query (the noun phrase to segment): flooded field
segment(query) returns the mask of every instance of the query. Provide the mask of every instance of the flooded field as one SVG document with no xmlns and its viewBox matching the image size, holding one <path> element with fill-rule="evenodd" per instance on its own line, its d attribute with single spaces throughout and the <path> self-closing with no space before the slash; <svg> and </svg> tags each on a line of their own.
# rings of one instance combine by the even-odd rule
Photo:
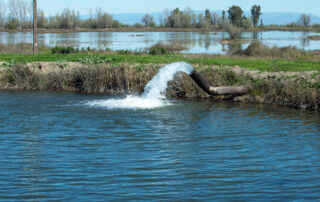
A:
<svg viewBox="0 0 320 202">
<path fill-rule="evenodd" d="M 48 33 L 38 34 L 38 41 L 40 45 L 52 47 L 57 46 L 71 46 L 77 48 L 87 48 L 119 50 L 142 51 L 159 42 L 167 44 L 176 43 L 183 45 L 186 49 L 180 52 L 189 53 L 200 53 L 223 54 L 227 54 L 232 51 L 233 48 L 246 48 L 253 40 L 257 40 L 270 47 L 276 46 L 277 47 L 293 46 L 305 50 L 315 50 L 320 48 L 320 41 L 313 40 L 309 40 L 307 36 L 316 35 L 318 33 L 310 32 L 295 32 L 273 31 L 269 31 L 267 32 L 244 32 L 241 36 L 241 42 L 234 45 L 230 45 L 224 41 L 229 39 L 229 34 L 222 32 L 196 33 L 198 32 L 112 32 L 89 32 L 67 33 Z M 32 43 L 32 33 L 14 33 L 0 32 L 0 43 L 5 44 Z"/>
</svg>

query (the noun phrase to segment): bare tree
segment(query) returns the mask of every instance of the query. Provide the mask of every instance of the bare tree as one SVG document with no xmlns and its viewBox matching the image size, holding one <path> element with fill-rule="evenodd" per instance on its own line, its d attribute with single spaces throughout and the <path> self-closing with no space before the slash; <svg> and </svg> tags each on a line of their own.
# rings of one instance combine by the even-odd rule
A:
<svg viewBox="0 0 320 202">
<path fill-rule="evenodd" d="M 197 17 L 195 13 L 192 13 L 191 20 L 192 27 L 195 28 L 197 24 Z"/>
<path fill-rule="evenodd" d="M 45 15 L 44 11 L 38 8 L 38 13 L 37 26 L 40 28 L 47 28 L 48 26 L 48 20 Z"/>
<path fill-rule="evenodd" d="M 309 27 L 311 22 L 311 20 L 310 16 L 306 15 L 307 14 L 302 14 L 299 19 L 299 24 L 300 24 L 305 27 Z"/>
<path fill-rule="evenodd" d="M 163 17 L 163 15 L 160 15 L 159 18 L 159 23 L 160 27 L 163 27 L 165 24 Z"/>
<path fill-rule="evenodd" d="M 0 28 L 4 28 L 6 21 L 6 12 L 7 10 L 5 4 L 4 5 L 1 1 L 0 4 Z"/>
<path fill-rule="evenodd" d="M 197 27 L 200 28 L 207 28 L 208 26 L 208 22 L 207 22 L 205 17 L 201 12 L 198 16 L 198 20 Z"/>
<path fill-rule="evenodd" d="M 12 17 L 17 19 L 18 17 L 17 1 L 15 0 L 9 0 L 8 4 L 8 8 L 10 13 L 10 17 L 11 15 Z"/>
<path fill-rule="evenodd" d="M 112 25 L 114 21 L 113 17 L 109 14 L 105 12 L 100 8 L 98 8 L 96 9 L 97 21 L 97 27 L 100 28 L 105 28 L 112 27 Z"/>
<path fill-rule="evenodd" d="M 31 1 L 15 0 L 9 0 L 8 4 L 8 8 L 10 13 L 11 18 L 17 19 L 18 20 L 19 28 L 21 29 L 24 27 L 30 27 L 31 23 L 32 13 L 32 3 Z"/>
<path fill-rule="evenodd" d="M 212 25 L 214 25 L 218 24 L 218 21 L 222 18 L 218 13 L 214 12 L 213 14 L 212 12 L 211 19 Z"/>
<path fill-rule="evenodd" d="M 23 1 L 18 1 L 18 8 L 19 16 L 19 20 L 21 24 L 21 28 L 24 28 L 28 27 L 28 18 L 27 20 L 28 12 L 28 3 Z"/>
<path fill-rule="evenodd" d="M 142 21 L 145 25 L 146 27 L 153 26 L 154 26 L 154 22 L 153 17 L 148 14 L 145 14 L 142 19 Z"/>
<path fill-rule="evenodd" d="M 32 4 L 33 12 L 33 54 L 36 54 L 37 48 L 37 1 L 35 0 L 33 0 Z"/>
</svg>

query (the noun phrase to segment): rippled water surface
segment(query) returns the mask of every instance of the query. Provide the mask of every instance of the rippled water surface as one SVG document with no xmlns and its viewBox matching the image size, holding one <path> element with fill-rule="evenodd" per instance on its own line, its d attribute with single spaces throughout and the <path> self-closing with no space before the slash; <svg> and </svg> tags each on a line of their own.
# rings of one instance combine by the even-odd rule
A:
<svg viewBox="0 0 320 202">
<path fill-rule="evenodd" d="M 309 40 L 307 36 L 318 35 L 318 33 L 310 32 L 305 32 L 267 31 L 264 32 L 245 32 L 241 34 L 241 43 L 229 44 L 222 43 L 227 39 L 230 39 L 228 33 L 220 32 L 199 33 L 195 32 L 143 32 L 139 33 L 133 32 L 87 32 L 65 33 L 42 33 L 38 34 L 38 41 L 39 45 L 52 47 L 57 46 L 72 46 L 76 48 L 86 48 L 88 47 L 98 49 L 126 50 L 135 51 L 142 51 L 159 42 L 167 44 L 177 43 L 187 48 L 181 52 L 188 53 L 196 53 L 227 54 L 242 48 L 243 49 L 247 47 L 253 40 L 257 40 L 270 47 L 274 46 L 279 47 L 293 46 L 300 49 L 311 50 L 317 50 L 320 46 L 320 41 Z M 22 32 L 14 33 L 0 32 L 0 43 L 5 44 L 32 43 L 32 33 L 20 33 Z"/>
<path fill-rule="evenodd" d="M 85 104 L 90 102 L 106 100 L 115 97 L 64 93 L 42 92 L 0 92 L 0 200 L 70 200 L 78 201 L 115 200 L 153 200 L 157 199 L 180 200 L 267 200 L 320 200 L 320 125 L 319 112 L 311 111 L 303 111 L 267 105 L 248 105 L 237 103 L 218 103 L 208 100 L 196 101 L 192 100 L 172 101 L 163 107 L 150 109 L 124 109 L 110 108 L 106 106 Z"/>
</svg>

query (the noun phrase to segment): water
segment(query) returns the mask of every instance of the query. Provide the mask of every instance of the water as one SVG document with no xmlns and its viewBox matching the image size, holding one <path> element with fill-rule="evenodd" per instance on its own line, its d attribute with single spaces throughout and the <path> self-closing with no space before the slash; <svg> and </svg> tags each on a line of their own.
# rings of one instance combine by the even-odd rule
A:
<svg viewBox="0 0 320 202">
<path fill-rule="evenodd" d="M 174 79 L 174 76 L 179 72 L 183 72 L 189 74 L 195 69 L 191 65 L 184 62 L 177 62 L 165 66 L 159 70 L 159 72 L 147 83 L 145 87 L 144 92 L 141 96 L 135 96 L 129 95 L 125 98 L 121 99 L 96 100 L 82 103 L 91 107 L 102 107 L 111 109 L 115 108 L 130 109 L 149 109 L 166 106 L 171 104 L 165 97 L 165 91 L 167 87 L 168 82 Z"/>
<path fill-rule="evenodd" d="M 197 200 L 230 199 L 245 200 L 262 199 L 311 200 L 320 199 L 320 148 L 318 144 L 320 138 L 318 112 L 304 112 L 282 108 L 274 110 L 259 108 L 248 105 L 227 105 L 206 101 L 167 101 L 164 95 L 167 84 L 179 72 L 190 73 L 194 70 L 192 66 L 184 62 L 178 62 L 165 66 L 148 82 L 142 95 L 117 98 L 105 96 L 92 96 L 69 93 L 29 92 L 0 92 L 0 126 L 0 199 L 43 200 L 86 200 L 90 201 L 103 200 L 153 200 L 157 199 L 178 200 Z"/>
<path fill-rule="evenodd" d="M 320 168 L 320 124 L 319 113 L 315 111 L 302 111 L 269 105 L 250 105 L 238 103 L 219 103 L 208 100 L 193 100 L 171 101 L 171 105 L 149 109 L 132 109 L 93 107 L 82 104 L 86 102 L 121 98 L 111 96 L 100 96 L 58 92 L 0 91 L 0 200 L 24 200 L 35 201 L 60 200 L 77 201 L 144 200 L 148 201 L 157 199 L 178 200 L 200 200 L 204 201 L 219 200 L 287 200 L 307 200 L 314 201 L 320 199 L 320 182 L 319 178 Z"/>
<path fill-rule="evenodd" d="M 249 45 L 251 41 L 256 40 L 260 41 L 264 44 L 271 47 L 275 46 L 279 47 L 294 46 L 301 49 L 310 50 L 317 50 L 320 46 L 320 41 L 313 41 L 306 38 L 309 36 L 319 34 L 312 32 L 293 32 L 270 31 L 261 33 L 251 32 L 242 33 L 243 43 L 230 45 L 221 43 L 221 41 L 229 38 L 228 34 L 223 32 L 211 32 L 207 34 L 188 32 L 143 32 L 139 33 L 133 32 L 90 32 L 68 33 L 48 33 L 38 34 L 38 44 L 51 47 L 58 46 L 72 46 L 76 48 L 85 48 L 89 47 L 97 49 L 104 49 L 109 48 L 113 50 L 122 50 L 141 51 L 159 42 L 164 43 L 179 43 L 186 47 L 186 50 L 181 51 L 185 53 L 210 53 L 227 54 L 234 51 L 234 49 L 245 48 Z M 14 33 L 0 32 L 0 43 L 7 44 L 32 43 L 32 33 L 20 33 L 22 32 Z"/>
</svg>

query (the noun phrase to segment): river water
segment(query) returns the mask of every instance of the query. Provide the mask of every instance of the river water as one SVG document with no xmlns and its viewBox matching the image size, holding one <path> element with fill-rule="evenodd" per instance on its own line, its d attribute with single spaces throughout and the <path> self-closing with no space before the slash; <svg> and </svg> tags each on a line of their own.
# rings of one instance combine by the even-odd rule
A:
<svg viewBox="0 0 320 202">
<path fill-rule="evenodd" d="M 29 200 L 33 201 L 62 200 L 76 201 L 147 200 L 163 199 L 184 201 L 189 200 L 259 200 L 307 200 L 314 201 L 320 199 L 320 117 L 318 111 L 303 111 L 269 105 L 253 105 L 237 103 L 219 103 L 208 100 L 190 100 L 170 101 L 164 106 L 146 109 L 111 108 L 107 106 L 91 104 L 98 101 L 114 99 L 119 97 L 100 95 L 89 95 L 60 92 L 16 91 L 0 91 L 0 200 Z"/>
<path fill-rule="evenodd" d="M 257 40 L 270 47 L 276 46 L 277 47 L 293 46 L 305 50 L 317 50 L 320 46 L 320 41 L 309 40 L 307 36 L 316 35 L 319 33 L 309 32 L 296 32 L 274 31 L 267 31 L 263 32 L 244 32 L 241 36 L 243 42 L 229 45 L 222 42 L 229 38 L 228 33 L 220 32 L 210 32 L 205 34 L 194 32 L 109 32 L 87 32 L 65 33 L 44 33 L 38 34 L 38 41 L 39 45 L 52 47 L 57 46 L 71 46 L 79 49 L 88 47 L 98 49 L 124 50 L 137 51 L 142 51 L 159 42 L 167 44 L 178 43 L 187 48 L 181 52 L 188 53 L 227 54 L 232 52 L 236 49 L 242 48 L 243 49 L 247 47 L 252 41 Z M 0 43 L 9 45 L 23 43 L 32 43 L 32 33 L 20 33 L 22 32 L 14 33 L 0 32 Z"/>
</svg>

